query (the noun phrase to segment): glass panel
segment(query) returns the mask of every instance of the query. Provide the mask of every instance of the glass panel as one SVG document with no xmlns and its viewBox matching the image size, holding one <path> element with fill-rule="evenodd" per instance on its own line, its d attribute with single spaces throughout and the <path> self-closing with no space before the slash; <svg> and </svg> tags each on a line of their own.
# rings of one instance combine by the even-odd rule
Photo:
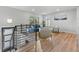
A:
<svg viewBox="0 0 79 59">
<path fill-rule="evenodd" d="M 11 40 L 11 36 L 13 35 L 7 35 L 9 36 L 4 36 L 4 41 Z"/>
<path fill-rule="evenodd" d="M 4 30 L 4 35 L 11 34 L 13 33 L 13 29 L 8 29 Z"/>
<path fill-rule="evenodd" d="M 6 49 L 10 47 L 10 42 L 4 42 L 4 48 L 2 49 Z"/>
</svg>

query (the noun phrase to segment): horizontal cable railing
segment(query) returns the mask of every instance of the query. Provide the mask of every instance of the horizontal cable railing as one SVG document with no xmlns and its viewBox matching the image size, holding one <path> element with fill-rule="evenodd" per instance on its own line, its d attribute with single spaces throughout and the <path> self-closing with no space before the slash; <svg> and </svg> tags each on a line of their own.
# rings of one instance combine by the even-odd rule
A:
<svg viewBox="0 0 79 59">
<path fill-rule="evenodd" d="M 35 33 L 37 30 L 35 29 L 35 27 L 34 27 L 35 25 L 28 25 L 26 24 L 26 25 L 22 25 L 22 24 L 21 25 L 16 25 L 15 27 L 5 27 L 5 28 L 2 28 L 2 50 L 4 52 L 6 51 L 7 52 L 9 49 L 11 52 L 13 49 L 16 51 L 19 49 L 25 46 L 28 46 L 29 42 L 32 45 L 35 44 L 35 42 L 37 38 L 37 35 Z M 4 47 L 5 46 L 5 43 L 6 45 L 8 44 L 11 47 L 7 48 L 7 46 L 6 46 L 6 49 L 4 49 L 5 47 Z M 9 39 L 10 38 L 10 40 L 4 41 L 6 36 L 7 37 L 6 39 Z M 14 29 L 12 30 L 12 33 L 9 33 L 10 32 L 9 29 Z M 4 34 L 4 32 L 6 31 L 7 32 L 7 35 Z M 6 44 L 6 42 L 11 41 L 9 42 L 10 44 L 8 44 L 8 43 Z M 11 37 L 7 37 L 7 36 L 11 36 Z M 34 43 L 32 44 L 32 43 Z M 8 30 L 7 29 L 8 29 Z M 5 30 L 5 31 L 4 30 Z M 7 30 L 7 31 L 6 30 Z M 8 32 L 7 31 L 8 31 Z"/>
<path fill-rule="evenodd" d="M 35 36 L 34 32 L 31 33 L 28 31 L 31 27 L 31 25 L 24 25 L 20 24 L 22 25 L 16 25 L 15 28 L 14 36 L 15 42 L 15 46 L 17 49 L 21 48 L 25 46 L 29 43 L 35 41 Z"/>
</svg>

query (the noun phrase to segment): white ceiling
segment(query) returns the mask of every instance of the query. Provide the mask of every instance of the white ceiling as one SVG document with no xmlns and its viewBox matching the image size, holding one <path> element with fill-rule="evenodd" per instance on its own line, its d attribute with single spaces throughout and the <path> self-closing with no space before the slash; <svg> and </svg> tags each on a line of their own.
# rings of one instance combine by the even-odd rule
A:
<svg viewBox="0 0 79 59">
<path fill-rule="evenodd" d="M 47 14 L 56 12 L 68 10 L 75 9 L 77 7 L 75 6 L 10 6 L 11 8 L 15 8 L 21 10 L 31 12 L 38 14 Z"/>
</svg>

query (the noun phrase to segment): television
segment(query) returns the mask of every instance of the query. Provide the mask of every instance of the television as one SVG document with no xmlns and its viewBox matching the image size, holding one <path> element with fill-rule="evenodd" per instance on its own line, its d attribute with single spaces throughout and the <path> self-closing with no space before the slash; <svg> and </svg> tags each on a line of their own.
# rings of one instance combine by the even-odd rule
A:
<svg viewBox="0 0 79 59">
<path fill-rule="evenodd" d="M 56 15 L 58 16 L 54 16 L 54 20 L 67 20 L 67 16 L 65 15 Z"/>
</svg>

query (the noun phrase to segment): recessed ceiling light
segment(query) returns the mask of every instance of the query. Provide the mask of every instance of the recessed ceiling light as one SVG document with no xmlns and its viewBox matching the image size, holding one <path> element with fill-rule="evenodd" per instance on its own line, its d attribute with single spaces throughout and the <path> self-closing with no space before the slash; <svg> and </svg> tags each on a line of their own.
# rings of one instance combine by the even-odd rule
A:
<svg viewBox="0 0 79 59">
<path fill-rule="evenodd" d="M 56 9 L 56 11 L 60 11 L 60 9 Z"/>
<path fill-rule="evenodd" d="M 35 9 L 32 9 L 32 11 L 35 11 Z"/>
</svg>

